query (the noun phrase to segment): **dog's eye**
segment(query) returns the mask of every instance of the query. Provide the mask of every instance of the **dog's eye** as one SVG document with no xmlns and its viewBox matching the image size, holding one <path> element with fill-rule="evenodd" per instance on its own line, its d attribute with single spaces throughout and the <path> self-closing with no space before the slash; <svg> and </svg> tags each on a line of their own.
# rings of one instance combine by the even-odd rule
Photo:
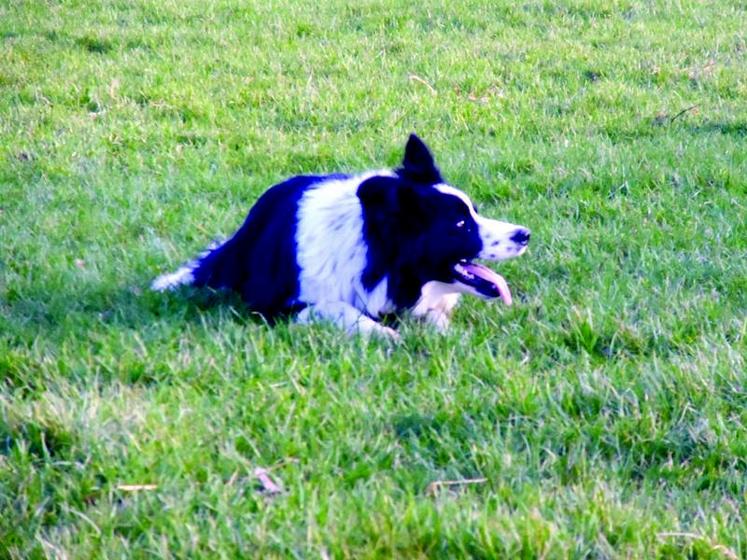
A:
<svg viewBox="0 0 747 560">
<path fill-rule="evenodd" d="M 465 221 L 463 220 L 461 220 L 456 223 L 456 228 L 464 228 L 465 224 Z"/>
</svg>

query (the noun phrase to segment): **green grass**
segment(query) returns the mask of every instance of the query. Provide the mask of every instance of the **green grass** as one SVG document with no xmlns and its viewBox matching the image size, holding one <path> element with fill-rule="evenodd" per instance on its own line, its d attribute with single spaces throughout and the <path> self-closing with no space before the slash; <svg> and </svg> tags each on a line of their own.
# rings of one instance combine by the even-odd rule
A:
<svg viewBox="0 0 747 560">
<path fill-rule="evenodd" d="M 734 558 L 747 556 L 747 343 L 747 9 L 741 0 L 602 1 L 331 2 L 34 1 L 0 0 L 0 558 L 268 557 L 639 557 Z M 271 329 L 245 312 L 236 300 L 203 294 L 151 294 L 146 288 L 152 277 L 192 256 L 215 237 L 230 234 L 263 189 L 292 173 L 361 170 L 397 164 L 408 132 L 415 130 L 431 144 L 447 178 L 471 194 L 484 213 L 531 226 L 534 238 L 528 255 L 500 266 L 518 300 L 512 308 L 476 300 L 464 301 L 447 336 L 405 319 L 401 346 L 346 338 L 329 326 L 282 325 Z M 285 492 L 263 496 L 253 470 L 265 466 Z M 429 491 L 433 481 L 484 478 L 484 482 Z M 156 484 L 156 489 L 128 492 L 122 484 Z"/>
</svg>

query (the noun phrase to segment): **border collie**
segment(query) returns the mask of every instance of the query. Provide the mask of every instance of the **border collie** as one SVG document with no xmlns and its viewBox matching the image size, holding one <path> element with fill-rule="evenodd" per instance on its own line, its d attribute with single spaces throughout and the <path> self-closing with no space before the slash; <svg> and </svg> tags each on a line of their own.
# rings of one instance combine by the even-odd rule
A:
<svg viewBox="0 0 747 560">
<path fill-rule="evenodd" d="M 504 278 L 473 259 L 502 260 L 520 255 L 526 250 L 531 233 L 524 227 L 479 216 L 473 203 L 463 192 L 445 183 L 428 148 L 414 133 L 407 142 L 402 166 L 392 171 L 379 171 L 356 175 L 335 174 L 294 177 L 270 188 L 257 200 L 240 229 L 233 236 L 172 273 L 162 275 L 153 282 L 152 289 L 160 291 L 183 285 L 237 290 L 250 309 L 270 320 L 295 312 L 299 321 L 330 320 L 349 332 L 397 337 L 397 332 L 381 323 L 382 318 L 407 310 L 443 330 L 448 327 L 450 316 L 461 294 L 466 293 L 488 299 L 499 297 L 509 306 L 512 296 Z"/>
</svg>

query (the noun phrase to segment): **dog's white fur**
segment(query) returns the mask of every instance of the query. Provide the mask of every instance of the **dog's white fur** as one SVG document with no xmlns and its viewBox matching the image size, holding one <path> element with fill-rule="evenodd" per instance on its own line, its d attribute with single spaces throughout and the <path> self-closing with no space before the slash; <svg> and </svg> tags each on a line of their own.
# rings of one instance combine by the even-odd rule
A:
<svg viewBox="0 0 747 560">
<path fill-rule="evenodd" d="M 366 246 L 363 240 L 363 221 L 361 203 L 356 193 L 359 186 L 364 180 L 375 175 L 392 176 L 391 171 L 378 171 L 345 179 L 326 182 L 324 187 L 306 191 L 299 203 L 298 222 L 296 237 L 298 249 L 297 260 L 299 266 L 300 300 L 316 302 L 302 311 L 297 317 L 298 322 L 307 323 L 313 319 L 324 319 L 332 321 L 350 332 L 393 336 L 395 331 L 370 318 L 391 312 L 395 309 L 387 297 L 387 281 L 385 277 L 372 291 L 365 290 L 360 277 L 366 265 Z"/>
</svg>

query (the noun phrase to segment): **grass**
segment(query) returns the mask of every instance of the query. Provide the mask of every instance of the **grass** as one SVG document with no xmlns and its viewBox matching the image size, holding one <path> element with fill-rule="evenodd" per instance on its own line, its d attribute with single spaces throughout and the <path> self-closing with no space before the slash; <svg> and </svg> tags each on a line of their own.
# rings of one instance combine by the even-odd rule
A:
<svg viewBox="0 0 747 560">
<path fill-rule="evenodd" d="M 271 557 L 627 557 L 735 558 L 747 556 L 747 378 L 745 372 L 747 289 L 747 12 L 742 1 L 541 0 L 408 3 L 177 1 L 2 1 L 0 9 L 0 558 Z M 406 135 L 414 129 L 431 144 L 447 178 L 471 194 L 484 213 L 531 226 L 534 242 L 528 255 L 500 266 L 518 299 L 514 307 L 466 300 L 447 336 L 405 319 L 402 346 L 346 338 L 330 326 L 266 325 L 246 313 L 235 299 L 201 294 L 151 294 L 146 288 L 152 277 L 192 256 L 216 236 L 230 234 L 266 186 L 294 173 L 361 170 L 397 164 Z M 285 491 L 266 496 L 254 474 L 265 467 Z M 436 480 L 486 479 L 431 491 Z M 158 485 L 138 492 L 121 488 L 127 485 Z"/>
</svg>

